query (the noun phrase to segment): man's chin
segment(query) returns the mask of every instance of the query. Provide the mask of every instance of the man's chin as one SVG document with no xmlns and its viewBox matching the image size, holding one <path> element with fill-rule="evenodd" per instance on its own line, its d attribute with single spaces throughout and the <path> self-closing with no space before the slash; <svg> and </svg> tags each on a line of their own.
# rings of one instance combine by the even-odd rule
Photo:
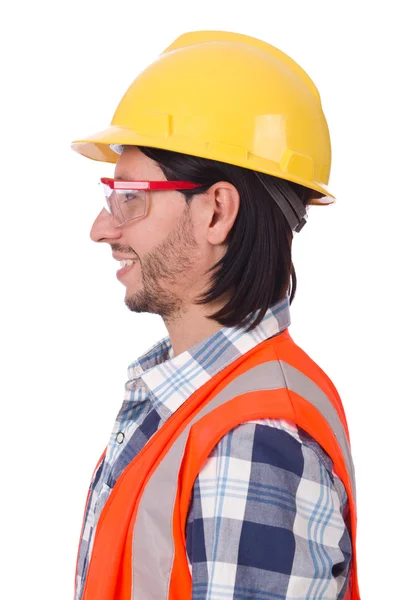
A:
<svg viewBox="0 0 397 600">
<path fill-rule="evenodd" d="M 142 297 L 142 294 L 137 293 L 133 294 L 129 294 L 127 290 L 124 302 L 127 307 L 131 312 L 140 313 L 147 313 L 154 312 L 151 310 L 150 303 L 146 299 Z"/>
</svg>

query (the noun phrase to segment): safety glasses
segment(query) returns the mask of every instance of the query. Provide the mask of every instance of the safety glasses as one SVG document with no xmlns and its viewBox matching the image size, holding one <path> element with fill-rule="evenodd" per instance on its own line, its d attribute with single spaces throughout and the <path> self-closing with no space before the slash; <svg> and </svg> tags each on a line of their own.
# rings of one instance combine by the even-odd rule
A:
<svg viewBox="0 0 397 600">
<path fill-rule="evenodd" d="M 101 178 L 99 183 L 103 185 L 106 201 L 105 208 L 110 212 L 117 224 L 115 226 L 120 227 L 129 221 L 145 216 L 147 209 L 147 192 L 153 191 L 184 190 L 195 189 L 203 185 L 184 181 L 127 181 L 116 180 L 109 178 Z"/>
</svg>

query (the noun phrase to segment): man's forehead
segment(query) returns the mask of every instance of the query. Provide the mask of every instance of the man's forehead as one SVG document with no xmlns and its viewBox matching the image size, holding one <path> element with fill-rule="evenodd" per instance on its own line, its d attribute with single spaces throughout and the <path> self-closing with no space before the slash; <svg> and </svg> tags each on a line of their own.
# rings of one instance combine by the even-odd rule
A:
<svg viewBox="0 0 397 600">
<path fill-rule="evenodd" d="M 129 147 L 124 149 L 117 162 L 114 173 L 114 179 L 121 181 L 136 181 L 163 178 L 159 176 L 161 171 L 156 163 L 142 153 L 138 148 L 133 147 Z"/>
</svg>

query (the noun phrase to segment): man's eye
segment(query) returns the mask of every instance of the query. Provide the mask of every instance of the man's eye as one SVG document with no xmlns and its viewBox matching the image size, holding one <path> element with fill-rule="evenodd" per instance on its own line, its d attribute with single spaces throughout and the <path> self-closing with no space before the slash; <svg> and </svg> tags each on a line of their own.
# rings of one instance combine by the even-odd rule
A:
<svg viewBox="0 0 397 600">
<path fill-rule="evenodd" d="M 130 201 L 135 199 L 136 197 L 136 193 L 132 192 L 125 192 L 124 195 L 124 201 Z"/>
</svg>

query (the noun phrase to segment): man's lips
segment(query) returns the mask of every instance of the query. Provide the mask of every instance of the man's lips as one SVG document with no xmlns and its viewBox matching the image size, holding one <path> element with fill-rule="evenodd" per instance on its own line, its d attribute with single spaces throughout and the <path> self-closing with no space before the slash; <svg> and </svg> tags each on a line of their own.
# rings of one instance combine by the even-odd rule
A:
<svg viewBox="0 0 397 600">
<path fill-rule="evenodd" d="M 119 270 L 116 273 L 117 278 L 119 279 L 121 278 L 132 270 L 135 266 L 137 261 L 135 261 L 132 265 L 128 265 L 123 267 Z"/>
<path fill-rule="evenodd" d="M 114 259 L 119 261 L 124 260 L 137 260 L 139 259 L 135 256 L 124 256 L 116 253 L 112 253 L 112 255 Z"/>
</svg>

